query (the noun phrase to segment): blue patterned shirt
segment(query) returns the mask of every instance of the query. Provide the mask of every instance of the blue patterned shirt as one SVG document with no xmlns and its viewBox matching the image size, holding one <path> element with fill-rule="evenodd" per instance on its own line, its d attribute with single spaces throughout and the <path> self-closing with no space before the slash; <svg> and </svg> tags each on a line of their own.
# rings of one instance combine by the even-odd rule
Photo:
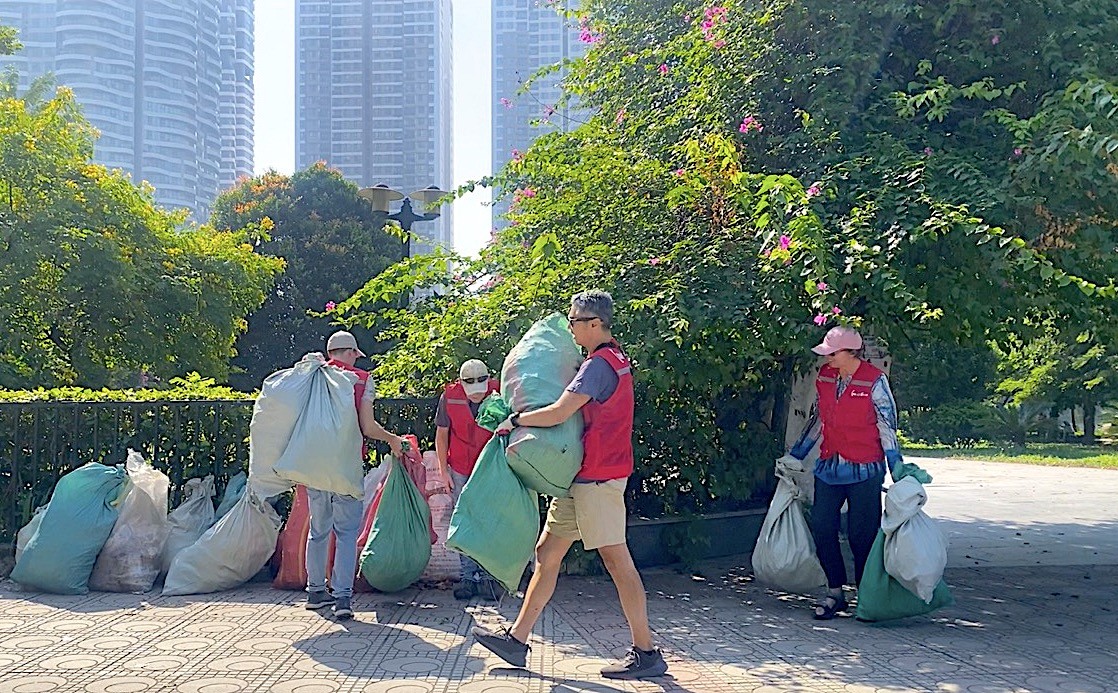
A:
<svg viewBox="0 0 1118 693">
<path fill-rule="evenodd" d="M 882 446 L 885 452 L 885 460 L 868 464 L 853 463 L 842 459 L 837 454 L 827 459 L 820 458 L 815 465 L 814 475 L 822 481 L 832 485 L 846 485 L 874 479 L 883 481 L 887 466 L 892 466 L 901 460 L 897 435 L 897 407 L 886 376 L 882 374 L 874 382 L 871 388 L 871 396 L 877 419 L 877 426 Z M 822 423 L 819 417 L 817 393 L 807 424 L 789 453 L 801 461 L 807 456 L 818 441 L 822 430 Z M 836 387 L 836 396 L 841 396 L 849 382 L 850 378 L 839 378 Z"/>
</svg>

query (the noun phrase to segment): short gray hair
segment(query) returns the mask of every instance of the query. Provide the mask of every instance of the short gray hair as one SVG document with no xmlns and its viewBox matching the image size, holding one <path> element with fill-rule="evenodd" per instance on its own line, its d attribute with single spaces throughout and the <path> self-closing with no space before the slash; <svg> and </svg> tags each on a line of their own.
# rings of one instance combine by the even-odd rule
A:
<svg viewBox="0 0 1118 693">
<path fill-rule="evenodd" d="M 571 300 L 571 305 L 575 312 L 586 317 L 594 316 L 600 318 L 604 327 L 610 327 L 612 323 L 613 307 L 613 301 L 611 295 L 607 292 L 599 290 L 587 290 L 574 295 Z"/>
</svg>

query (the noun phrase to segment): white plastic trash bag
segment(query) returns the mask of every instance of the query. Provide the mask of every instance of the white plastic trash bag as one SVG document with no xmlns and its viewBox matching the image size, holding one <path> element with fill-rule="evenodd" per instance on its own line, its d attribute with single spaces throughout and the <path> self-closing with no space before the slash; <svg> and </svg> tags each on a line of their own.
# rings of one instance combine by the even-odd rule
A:
<svg viewBox="0 0 1118 693">
<path fill-rule="evenodd" d="M 385 464 L 382 464 L 369 470 L 364 477 L 363 486 L 363 513 L 367 510 L 369 506 L 375 498 L 376 491 L 386 474 L 389 465 Z"/>
<path fill-rule="evenodd" d="M 910 475 L 893 484 L 886 492 L 881 526 L 885 535 L 884 548 L 884 570 L 907 589 L 926 603 L 930 605 L 936 587 L 941 580 L 947 563 L 948 541 L 944 534 L 921 508 L 927 500 L 925 488 Z"/>
<path fill-rule="evenodd" d="M 18 562 L 27 544 L 38 528 L 43 518 L 44 512 L 47 506 L 45 505 L 37 508 L 29 522 L 22 528 L 18 531 L 15 552 L 15 561 Z"/>
<path fill-rule="evenodd" d="M 182 550 L 193 544 L 214 524 L 215 514 L 213 499 L 215 492 L 214 477 L 209 475 L 204 478 L 196 478 L 188 480 L 185 485 L 185 499 L 168 517 L 170 528 L 169 534 L 163 548 L 161 559 L 161 572 L 165 574 L 169 569 L 174 557 Z"/>
<path fill-rule="evenodd" d="M 232 510 L 205 533 L 198 541 L 175 556 L 167 576 L 162 594 L 166 596 L 210 593 L 235 588 L 253 577 L 265 566 L 275 550 L 281 519 L 267 502 L 262 499 L 250 488 L 245 493 Z"/>
<path fill-rule="evenodd" d="M 161 569 L 161 555 L 170 530 L 167 510 L 168 504 L 169 478 L 150 464 L 136 451 L 128 450 L 126 465 L 130 486 L 120 506 L 120 513 L 106 542 L 98 556 L 89 581 L 90 589 L 102 591 L 143 593 L 151 589 Z"/>
<path fill-rule="evenodd" d="M 328 366 L 321 354 L 310 354 L 288 371 L 275 374 L 266 379 L 254 413 L 250 434 L 253 445 L 257 445 L 257 434 L 266 426 L 264 420 L 271 410 L 260 405 L 273 398 L 277 420 L 286 428 L 295 414 L 294 423 L 285 436 L 276 423 L 271 434 L 285 441 L 272 465 L 275 475 L 290 484 L 302 484 L 311 488 L 357 498 L 363 495 L 362 435 L 359 427 L 354 395 L 356 376 L 342 369 Z M 264 392 L 270 388 L 267 398 Z"/>
<path fill-rule="evenodd" d="M 826 578 L 815 552 L 814 541 L 803 512 L 802 492 L 794 481 L 794 475 L 803 471 L 803 464 L 794 458 L 785 456 L 776 461 L 777 488 L 764 521 L 752 558 L 752 566 L 757 579 L 786 591 L 798 593 L 806 592 L 825 584 Z"/>
</svg>

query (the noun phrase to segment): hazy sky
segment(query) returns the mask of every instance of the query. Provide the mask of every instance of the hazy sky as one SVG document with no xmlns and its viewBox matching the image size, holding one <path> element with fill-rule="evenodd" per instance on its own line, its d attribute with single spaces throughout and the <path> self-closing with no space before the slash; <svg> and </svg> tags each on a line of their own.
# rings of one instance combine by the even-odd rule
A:
<svg viewBox="0 0 1118 693">
<path fill-rule="evenodd" d="M 256 0 L 255 83 L 255 166 L 257 173 L 272 169 L 282 173 L 292 173 L 294 168 L 294 0 Z M 452 0 L 453 12 L 454 138 L 454 185 L 490 174 L 490 91 L 490 0 Z M 491 226 L 488 191 L 478 191 L 455 202 L 454 227 L 457 251 L 469 254 L 476 253 L 488 238 Z"/>
</svg>

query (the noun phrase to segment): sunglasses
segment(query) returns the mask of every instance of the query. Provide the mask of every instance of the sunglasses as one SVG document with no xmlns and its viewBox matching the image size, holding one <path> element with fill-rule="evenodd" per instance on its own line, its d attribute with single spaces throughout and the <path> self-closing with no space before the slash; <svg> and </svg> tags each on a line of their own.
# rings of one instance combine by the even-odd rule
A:
<svg viewBox="0 0 1118 693">
<path fill-rule="evenodd" d="M 463 378 L 461 379 L 463 383 L 468 384 L 485 383 L 489 379 L 489 375 L 484 375 L 473 378 Z"/>
<path fill-rule="evenodd" d="M 572 324 L 580 322 L 588 322 L 592 320 L 599 319 L 597 316 L 583 317 L 572 317 L 568 316 L 567 320 L 569 324 Z"/>
</svg>

